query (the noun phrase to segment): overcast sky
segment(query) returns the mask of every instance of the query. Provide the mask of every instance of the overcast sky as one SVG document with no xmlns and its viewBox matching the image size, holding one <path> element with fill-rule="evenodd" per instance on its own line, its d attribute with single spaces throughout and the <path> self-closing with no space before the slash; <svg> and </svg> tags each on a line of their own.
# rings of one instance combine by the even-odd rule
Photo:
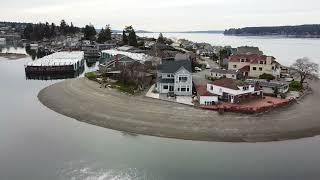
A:
<svg viewBox="0 0 320 180">
<path fill-rule="evenodd" d="M 110 24 L 113 29 L 122 29 L 126 25 L 133 25 L 135 29 L 139 29 L 157 31 L 176 31 L 199 30 L 222 30 L 233 27 L 258 26 L 281 25 L 316 24 L 320 24 L 320 0 L 218 0 L 22 0 L 0 0 L 0 21 L 49 22 L 59 23 L 62 18 L 68 22 L 72 21 L 75 25 L 82 26 L 91 22 L 97 28 Z"/>
</svg>

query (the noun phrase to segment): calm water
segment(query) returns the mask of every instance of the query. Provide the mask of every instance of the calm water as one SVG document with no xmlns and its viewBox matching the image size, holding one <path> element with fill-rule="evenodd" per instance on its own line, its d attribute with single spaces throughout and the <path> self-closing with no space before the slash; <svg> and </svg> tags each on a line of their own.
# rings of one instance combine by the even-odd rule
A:
<svg viewBox="0 0 320 180">
<path fill-rule="evenodd" d="M 206 42 L 218 46 L 228 46 L 237 47 L 246 45 L 251 46 L 256 46 L 260 48 L 265 54 L 275 56 L 279 62 L 285 65 L 291 65 L 296 59 L 304 57 L 308 57 L 315 62 L 320 63 L 320 39 L 299 39 L 291 38 L 261 37 L 257 37 L 225 36 L 222 34 L 204 34 L 170 33 L 164 33 L 164 37 L 183 38 L 196 42 Z M 138 35 L 157 38 L 159 34 L 157 33 L 147 33 Z"/>
<path fill-rule="evenodd" d="M 65 180 L 69 179 L 76 180 L 80 179 L 93 180 L 123 179 L 127 180 L 136 179 L 208 179 L 241 179 L 245 180 L 270 179 L 319 179 L 320 174 L 319 170 L 320 162 L 320 137 L 283 142 L 248 144 L 217 143 L 209 142 L 198 142 L 142 136 L 136 136 L 124 133 L 88 125 L 56 113 L 48 109 L 38 102 L 37 97 L 38 92 L 43 88 L 59 81 L 44 81 L 26 80 L 24 72 L 24 64 L 32 59 L 27 58 L 16 61 L 9 61 L 0 59 L 0 102 L 0 180 L 7 180 Z M 299 39 L 293 44 L 289 45 L 284 49 L 296 49 L 295 43 L 300 47 Z M 313 44 L 319 44 L 320 40 L 309 40 Z M 198 38 L 198 34 L 193 38 Z M 314 47 L 315 52 L 318 47 Z"/>
</svg>

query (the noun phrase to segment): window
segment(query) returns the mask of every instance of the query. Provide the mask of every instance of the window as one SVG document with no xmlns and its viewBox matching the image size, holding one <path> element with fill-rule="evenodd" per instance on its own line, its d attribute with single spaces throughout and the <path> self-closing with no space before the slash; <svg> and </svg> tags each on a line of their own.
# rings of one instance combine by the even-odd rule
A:
<svg viewBox="0 0 320 180">
<path fill-rule="evenodd" d="M 245 59 L 241 59 L 241 62 L 245 62 Z"/>
<path fill-rule="evenodd" d="M 264 64 L 264 61 L 260 61 L 260 64 Z"/>
<path fill-rule="evenodd" d="M 168 85 L 164 85 L 163 88 L 163 89 L 168 90 Z"/>
<path fill-rule="evenodd" d="M 181 88 L 181 92 L 186 92 L 186 88 L 184 87 L 185 88 Z"/>
<path fill-rule="evenodd" d="M 187 82 L 188 78 L 189 77 L 179 77 L 179 82 Z"/>
<path fill-rule="evenodd" d="M 167 74 L 167 77 L 170 78 L 172 76 L 169 74 Z"/>
<path fill-rule="evenodd" d="M 210 86 L 210 90 L 213 90 L 213 86 Z"/>
<path fill-rule="evenodd" d="M 255 67 L 253 67 L 254 72 L 256 70 L 258 69 Z"/>
<path fill-rule="evenodd" d="M 272 66 L 272 70 L 275 70 L 275 68 L 276 67 Z"/>
<path fill-rule="evenodd" d="M 233 68 L 237 68 L 237 65 L 233 65 Z"/>
<path fill-rule="evenodd" d="M 259 67 L 259 71 L 263 71 L 263 68 L 261 67 Z"/>
<path fill-rule="evenodd" d="M 190 92 L 190 88 L 188 86 L 187 91 L 188 92 Z"/>
</svg>

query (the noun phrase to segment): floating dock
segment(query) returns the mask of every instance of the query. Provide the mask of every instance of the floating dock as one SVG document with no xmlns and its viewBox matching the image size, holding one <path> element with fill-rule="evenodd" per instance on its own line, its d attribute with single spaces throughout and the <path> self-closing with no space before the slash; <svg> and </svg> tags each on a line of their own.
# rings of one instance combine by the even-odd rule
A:
<svg viewBox="0 0 320 180">
<path fill-rule="evenodd" d="M 58 52 L 44 57 L 28 63 L 25 66 L 25 72 L 28 74 L 55 74 L 74 73 L 80 71 L 84 68 L 84 53 L 81 51 L 75 51 L 73 52 Z"/>
</svg>

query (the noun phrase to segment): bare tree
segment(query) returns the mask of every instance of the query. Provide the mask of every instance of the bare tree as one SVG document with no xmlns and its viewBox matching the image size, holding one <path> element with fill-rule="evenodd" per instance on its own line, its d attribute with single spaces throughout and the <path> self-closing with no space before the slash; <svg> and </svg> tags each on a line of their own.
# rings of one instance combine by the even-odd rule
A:
<svg viewBox="0 0 320 180">
<path fill-rule="evenodd" d="M 291 67 L 295 74 L 299 75 L 300 77 L 300 83 L 302 86 L 304 82 L 308 79 L 313 79 L 316 77 L 318 77 L 319 67 L 320 66 L 316 63 L 310 61 L 309 58 L 308 58 L 304 57 L 306 58 L 297 59 L 296 61 Z"/>
</svg>

